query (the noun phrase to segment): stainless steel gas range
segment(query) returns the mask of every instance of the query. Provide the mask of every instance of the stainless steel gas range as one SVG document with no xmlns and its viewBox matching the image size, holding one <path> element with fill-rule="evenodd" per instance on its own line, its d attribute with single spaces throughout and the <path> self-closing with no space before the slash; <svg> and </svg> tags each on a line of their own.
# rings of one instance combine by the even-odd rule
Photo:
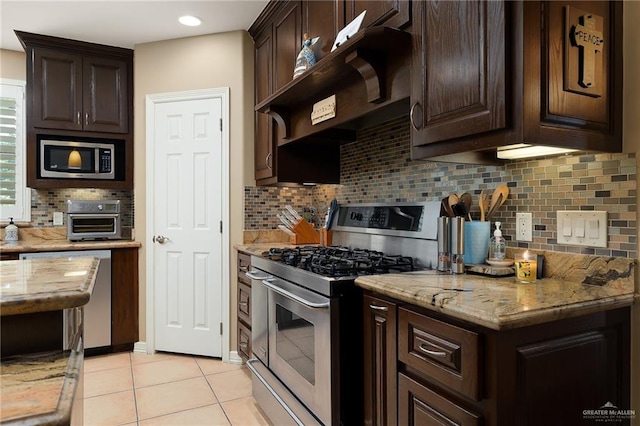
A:
<svg viewBox="0 0 640 426">
<path fill-rule="evenodd" d="M 333 247 L 300 247 L 282 250 L 272 249 L 260 256 L 252 256 L 252 269 L 247 275 L 252 281 L 252 345 L 255 358 L 250 359 L 247 364 L 253 374 L 253 395 L 263 410 L 274 424 L 323 425 L 362 425 L 362 313 L 361 290 L 353 283 L 358 276 L 364 274 L 400 273 L 420 269 L 435 269 L 437 262 L 437 219 L 440 209 L 440 202 L 342 205 L 333 221 Z"/>
</svg>

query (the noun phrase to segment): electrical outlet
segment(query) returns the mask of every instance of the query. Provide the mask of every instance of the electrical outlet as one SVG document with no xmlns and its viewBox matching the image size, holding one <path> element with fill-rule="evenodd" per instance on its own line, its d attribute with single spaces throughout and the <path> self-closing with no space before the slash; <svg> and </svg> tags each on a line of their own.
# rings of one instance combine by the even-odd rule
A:
<svg viewBox="0 0 640 426">
<path fill-rule="evenodd" d="M 516 241 L 521 241 L 532 242 L 532 213 L 516 213 Z"/>
<path fill-rule="evenodd" d="M 53 225 L 56 226 L 62 226 L 63 224 L 63 213 L 61 212 L 53 212 Z"/>
</svg>

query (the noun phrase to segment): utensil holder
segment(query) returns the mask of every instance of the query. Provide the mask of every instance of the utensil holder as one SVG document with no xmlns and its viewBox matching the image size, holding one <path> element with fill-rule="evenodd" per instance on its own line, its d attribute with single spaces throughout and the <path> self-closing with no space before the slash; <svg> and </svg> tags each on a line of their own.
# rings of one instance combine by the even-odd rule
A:
<svg viewBox="0 0 640 426">
<path fill-rule="evenodd" d="M 466 222 L 464 228 L 464 260 L 465 264 L 484 264 L 488 256 L 490 237 L 490 231 L 491 227 L 489 221 L 473 221 L 471 222 Z"/>
</svg>

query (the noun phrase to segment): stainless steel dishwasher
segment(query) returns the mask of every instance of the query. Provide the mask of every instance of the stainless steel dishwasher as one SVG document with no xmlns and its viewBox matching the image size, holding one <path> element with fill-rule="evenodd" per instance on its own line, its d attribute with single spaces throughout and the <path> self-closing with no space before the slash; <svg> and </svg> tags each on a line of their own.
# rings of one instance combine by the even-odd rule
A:
<svg viewBox="0 0 640 426">
<path fill-rule="evenodd" d="M 83 340 L 85 349 L 97 348 L 111 345 L 111 250 L 89 250 L 84 251 L 41 252 L 35 253 L 23 253 L 19 255 L 20 260 L 39 258 L 60 258 L 83 257 L 96 257 L 100 260 L 93 291 L 89 302 L 84 307 L 84 329 Z M 66 330 L 68 326 L 65 314 L 63 327 Z"/>
</svg>

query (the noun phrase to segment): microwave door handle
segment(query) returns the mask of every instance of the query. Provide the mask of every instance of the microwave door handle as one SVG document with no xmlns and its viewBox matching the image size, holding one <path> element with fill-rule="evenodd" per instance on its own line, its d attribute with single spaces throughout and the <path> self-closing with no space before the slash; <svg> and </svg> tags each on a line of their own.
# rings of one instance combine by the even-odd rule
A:
<svg viewBox="0 0 640 426">
<path fill-rule="evenodd" d="M 262 281 L 265 286 L 277 293 L 285 297 L 294 301 L 302 304 L 307 307 L 315 309 L 326 309 L 330 307 L 330 302 L 319 303 L 311 302 L 303 298 L 277 286 L 267 279 Z"/>
</svg>

